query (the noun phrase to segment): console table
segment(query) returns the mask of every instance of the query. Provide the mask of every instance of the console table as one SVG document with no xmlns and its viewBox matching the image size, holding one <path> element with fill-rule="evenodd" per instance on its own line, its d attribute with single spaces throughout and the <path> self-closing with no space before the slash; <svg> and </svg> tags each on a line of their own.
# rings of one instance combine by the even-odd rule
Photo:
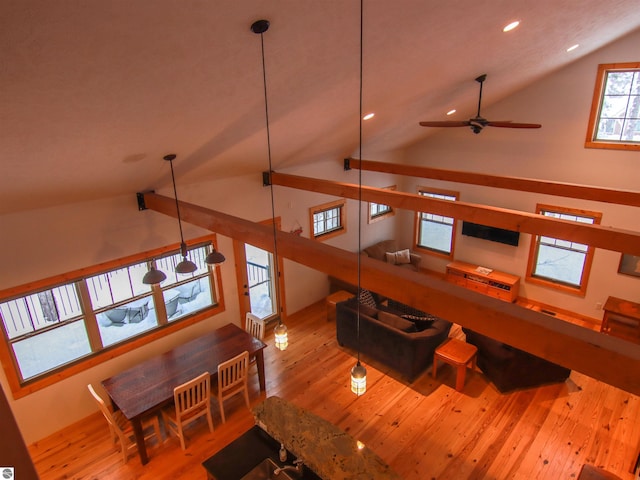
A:
<svg viewBox="0 0 640 480">
<path fill-rule="evenodd" d="M 636 343 L 640 343 L 640 304 L 615 297 L 609 296 L 603 308 L 604 314 L 601 326 L 601 332 L 622 338 Z"/>
<path fill-rule="evenodd" d="M 509 302 L 515 302 L 518 296 L 520 280 L 518 276 L 481 267 L 480 266 L 457 261 L 448 264 L 446 270 L 446 279 L 451 282 L 477 292 Z"/>
</svg>

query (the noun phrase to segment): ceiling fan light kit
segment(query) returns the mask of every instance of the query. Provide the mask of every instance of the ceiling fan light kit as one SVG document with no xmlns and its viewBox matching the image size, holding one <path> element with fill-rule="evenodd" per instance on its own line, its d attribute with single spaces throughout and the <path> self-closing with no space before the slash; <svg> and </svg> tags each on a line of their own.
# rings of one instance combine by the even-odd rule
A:
<svg viewBox="0 0 640 480">
<path fill-rule="evenodd" d="M 470 127 L 472 131 L 476 134 L 480 133 L 487 126 L 502 128 L 508 128 L 531 129 L 541 128 L 541 124 L 527 123 L 518 123 L 510 121 L 490 121 L 481 116 L 481 108 L 483 84 L 486 79 L 487 75 L 483 74 L 474 80 L 480 84 L 478 107 L 476 116 L 466 121 L 422 121 L 418 123 L 422 126 L 429 127 Z"/>
</svg>

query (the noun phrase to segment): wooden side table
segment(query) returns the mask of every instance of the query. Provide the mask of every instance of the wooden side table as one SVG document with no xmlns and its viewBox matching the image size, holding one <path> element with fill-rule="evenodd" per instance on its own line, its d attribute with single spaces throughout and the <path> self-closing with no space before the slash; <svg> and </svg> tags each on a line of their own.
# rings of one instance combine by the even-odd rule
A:
<svg viewBox="0 0 640 480">
<path fill-rule="evenodd" d="M 336 303 L 344 301 L 350 298 L 354 297 L 354 294 L 344 290 L 340 290 L 326 297 L 327 317 L 327 321 L 335 321 L 336 317 Z"/>
<path fill-rule="evenodd" d="M 444 362 L 456 367 L 456 391 L 462 391 L 465 383 L 466 369 L 469 364 L 471 369 L 475 368 L 476 361 L 477 347 L 460 340 L 454 338 L 450 338 L 435 349 L 432 372 L 434 380 L 436 377 L 437 364 L 438 358 Z"/>
</svg>

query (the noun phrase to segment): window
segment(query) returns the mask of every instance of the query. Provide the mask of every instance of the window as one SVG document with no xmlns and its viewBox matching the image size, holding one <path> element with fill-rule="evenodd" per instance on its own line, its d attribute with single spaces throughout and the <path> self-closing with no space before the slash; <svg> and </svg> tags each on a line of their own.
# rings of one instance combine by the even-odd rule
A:
<svg viewBox="0 0 640 480">
<path fill-rule="evenodd" d="M 416 248 L 423 249 L 430 253 L 452 257 L 455 237 L 456 223 L 454 218 L 426 212 L 418 212 L 416 224 Z M 419 195 L 441 200 L 452 201 L 457 201 L 460 195 L 456 192 L 441 190 L 428 187 L 420 187 L 418 191 Z"/>
<path fill-rule="evenodd" d="M 54 371 L 59 378 L 65 377 L 59 374 L 63 369 L 101 353 L 109 347 L 112 359 L 114 349 L 184 318 L 195 318 L 204 312 L 209 316 L 212 308 L 218 306 L 216 287 L 219 281 L 213 274 L 215 270 L 203 261 L 211 249 L 211 241 L 196 244 L 189 247 L 189 257 L 198 267 L 194 273 L 179 275 L 174 273 L 175 265 L 182 259 L 179 250 L 163 249 L 146 254 L 110 262 L 108 270 L 85 269 L 38 282 L 47 286 L 36 291 L 22 291 L 13 297 L 0 299 L 0 316 L 8 354 L 16 368 L 13 372 L 7 370 L 7 377 L 14 379 L 18 387 L 51 377 Z M 155 266 L 166 273 L 167 278 L 161 285 L 152 287 L 142 283 L 142 278 L 154 261 Z"/>
<path fill-rule="evenodd" d="M 585 294 L 594 249 L 587 245 L 566 240 L 537 235 L 532 240 L 527 275 L 528 281 L 558 288 L 574 293 Z M 537 205 L 537 213 L 551 218 L 588 224 L 600 224 L 601 213 L 543 205 Z"/>
<path fill-rule="evenodd" d="M 392 207 L 388 205 L 380 204 L 373 202 L 369 202 L 368 215 L 368 223 L 374 223 L 385 218 L 395 215 L 395 212 Z M 391 190 L 396 190 L 396 186 L 395 185 L 387 187 L 384 187 L 384 189 Z"/>
<path fill-rule="evenodd" d="M 313 234 L 313 238 L 323 240 L 345 233 L 345 219 L 346 201 L 344 199 L 325 204 L 310 208 L 310 218 L 311 226 L 310 230 Z"/>
<path fill-rule="evenodd" d="M 587 138 L 585 146 L 589 148 L 601 148 L 635 150 L 640 150 L 640 63 L 624 63 L 620 64 L 599 64 L 588 129 Z"/>
</svg>

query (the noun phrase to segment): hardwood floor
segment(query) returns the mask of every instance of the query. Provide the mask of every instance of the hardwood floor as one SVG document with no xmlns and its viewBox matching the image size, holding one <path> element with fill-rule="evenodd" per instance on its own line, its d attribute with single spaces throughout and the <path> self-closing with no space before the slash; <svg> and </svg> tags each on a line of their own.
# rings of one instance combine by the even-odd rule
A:
<svg viewBox="0 0 640 480">
<path fill-rule="evenodd" d="M 468 372 L 464 392 L 455 391 L 455 373 L 452 367 L 441 363 L 436 381 L 432 379 L 430 369 L 411 385 L 381 365 L 362 358 L 368 373 L 366 394 L 358 398 L 349 390 L 349 372 L 355 362 L 353 352 L 338 347 L 335 337 L 335 323 L 327 321 L 324 301 L 289 317 L 289 348 L 283 353 L 274 348 L 272 332 L 267 336 L 265 356 L 268 395 L 280 396 L 332 422 L 362 441 L 407 480 L 444 479 L 576 479 L 583 463 L 600 466 L 624 479 L 634 478 L 629 471 L 640 434 L 640 398 L 575 372 L 566 383 L 502 395 L 478 371 Z M 187 449 L 182 451 L 175 437 L 163 444 L 149 446 L 150 462 L 144 467 L 134 453 L 126 464 L 109 439 L 107 426 L 99 412 L 29 447 L 41 479 L 148 479 L 205 478 L 202 462 L 253 425 L 253 418 L 239 396 L 225 404 L 227 422 L 222 426 L 217 405 L 213 405 L 215 432 L 210 434 L 204 421 L 188 429 Z M 261 401 L 257 379 L 254 374 L 250 395 L 253 404 Z M 461 329 L 454 327 L 452 335 L 461 336 Z"/>
</svg>

